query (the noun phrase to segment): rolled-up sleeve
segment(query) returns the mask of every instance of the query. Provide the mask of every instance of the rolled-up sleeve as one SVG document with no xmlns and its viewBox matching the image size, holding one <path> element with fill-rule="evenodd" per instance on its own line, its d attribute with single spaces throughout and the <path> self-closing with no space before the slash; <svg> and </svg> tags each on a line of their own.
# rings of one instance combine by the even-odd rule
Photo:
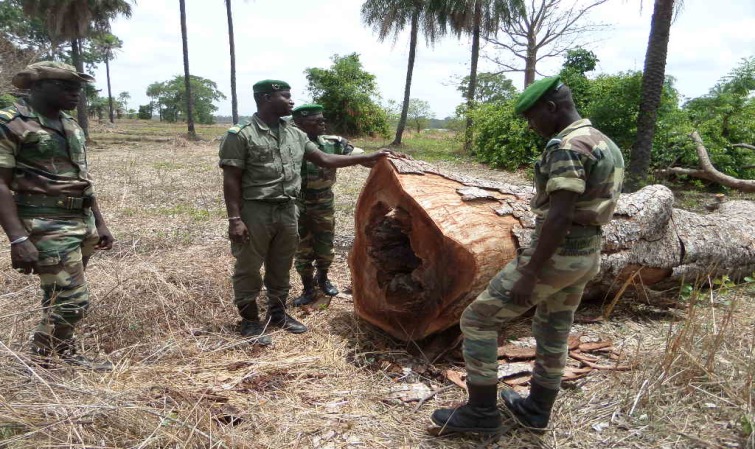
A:
<svg viewBox="0 0 755 449">
<path fill-rule="evenodd" d="M 10 134 L 4 126 L 0 125 L 0 168 L 16 168 L 16 143 L 10 138 Z"/>
<path fill-rule="evenodd" d="M 564 149 L 558 149 L 550 152 L 547 157 L 547 164 L 548 180 L 546 186 L 546 192 L 549 193 L 559 190 L 563 190 L 572 191 L 578 194 L 584 193 L 586 187 L 585 170 L 579 155 L 577 152 Z"/>
<path fill-rule="evenodd" d="M 225 136 L 220 145 L 219 156 L 219 167 L 235 167 L 243 169 L 245 167 L 246 147 L 246 140 L 238 134 L 229 132 Z"/>
</svg>

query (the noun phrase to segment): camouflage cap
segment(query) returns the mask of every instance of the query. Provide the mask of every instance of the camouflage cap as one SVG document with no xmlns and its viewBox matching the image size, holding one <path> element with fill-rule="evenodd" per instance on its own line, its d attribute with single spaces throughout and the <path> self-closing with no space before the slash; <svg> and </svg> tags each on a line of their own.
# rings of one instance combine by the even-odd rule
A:
<svg viewBox="0 0 755 449">
<path fill-rule="evenodd" d="M 318 104 L 304 104 L 293 109 L 292 113 L 293 117 L 305 117 L 311 115 L 322 114 L 324 107 Z"/>
<path fill-rule="evenodd" d="M 532 83 L 521 93 L 516 104 L 515 109 L 515 114 L 521 114 L 534 106 L 543 95 L 555 89 L 557 89 L 564 83 L 560 83 L 560 77 L 556 76 L 554 77 L 547 77 Z"/>
<path fill-rule="evenodd" d="M 78 72 L 73 66 L 61 62 L 49 61 L 43 61 L 28 65 L 25 69 L 13 75 L 12 84 L 19 89 L 28 89 L 36 82 L 41 80 L 50 79 L 72 81 L 78 81 L 84 83 L 91 83 L 95 81 L 94 77 L 86 73 Z"/>
<path fill-rule="evenodd" d="M 290 85 L 284 81 L 269 79 L 259 81 L 253 85 L 253 93 L 271 93 L 286 90 L 290 90 Z"/>
</svg>

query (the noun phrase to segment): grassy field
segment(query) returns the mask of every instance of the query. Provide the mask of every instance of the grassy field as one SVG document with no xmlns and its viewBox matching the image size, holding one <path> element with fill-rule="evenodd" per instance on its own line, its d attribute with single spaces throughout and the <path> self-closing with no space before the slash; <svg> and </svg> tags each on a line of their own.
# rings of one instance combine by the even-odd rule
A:
<svg viewBox="0 0 755 449">
<path fill-rule="evenodd" d="M 101 207 L 117 240 L 114 250 L 95 255 L 87 272 L 93 304 L 78 333 L 87 353 L 114 361 L 115 371 L 102 374 L 63 366 L 48 370 L 37 367 L 28 358 L 28 337 L 39 316 L 38 279 L 13 273 L 5 240 L 0 251 L 0 441 L 1 448 L 622 448 L 752 448 L 755 330 L 751 288 L 730 286 L 682 301 L 677 308 L 660 308 L 638 300 L 621 300 L 608 321 L 588 320 L 602 312 L 603 303 L 584 304 L 573 331 L 590 340 L 611 340 L 630 371 L 597 370 L 581 380 L 567 383 L 557 403 L 550 430 L 539 436 L 522 429 L 491 439 L 475 436 L 432 437 L 427 431 L 431 410 L 465 400 L 464 391 L 451 385 L 443 373 L 450 368 L 460 368 L 456 350 L 440 361 L 429 361 L 416 346 L 396 341 L 355 317 L 351 297 L 344 292 L 325 307 L 293 313 L 311 328 L 303 336 L 274 331 L 272 348 L 251 346 L 237 334 L 230 279 L 232 267 L 217 158 L 217 140 L 225 126 L 199 127 L 200 143 L 185 140 L 182 127 L 149 122 L 124 122 L 114 127 L 96 126 L 89 158 Z M 528 174 L 492 171 L 457 154 L 458 142 L 440 133 L 408 137 L 402 150 L 447 168 L 484 178 L 529 184 Z M 341 289 L 351 284 L 346 256 L 353 232 L 353 208 L 369 170 L 358 166 L 340 170 L 336 188 L 338 249 L 333 274 Z M 530 336 L 529 319 L 524 318 L 505 330 L 508 339 Z M 419 385 L 436 393 L 422 402 L 403 400 Z M 386 142 L 372 140 L 355 142 L 368 150 L 383 146 Z M 298 295 L 302 286 L 292 271 L 292 296 Z"/>
</svg>

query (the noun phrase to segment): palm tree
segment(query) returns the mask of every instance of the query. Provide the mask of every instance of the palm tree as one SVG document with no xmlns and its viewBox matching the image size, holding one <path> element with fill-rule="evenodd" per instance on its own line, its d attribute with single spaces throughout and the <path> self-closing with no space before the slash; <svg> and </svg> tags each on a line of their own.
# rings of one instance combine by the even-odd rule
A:
<svg viewBox="0 0 755 449">
<path fill-rule="evenodd" d="M 21 0 L 26 15 L 43 20 L 52 38 L 59 40 L 69 40 L 71 45 L 71 57 L 73 64 L 79 72 L 84 72 L 84 62 L 82 58 L 82 40 L 86 39 L 94 32 L 109 31 L 111 21 L 118 16 L 130 17 L 132 13 L 131 6 L 127 0 Z M 85 95 L 81 95 L 77 109 L 79 124 L 88 138 L 88 125 L 87 102 Z"/>
<path fill-rule="evenodd" d="M 628 191 L 633 191 L 641 187 L 646 178 L 650 164 L 652 145 L 655 129 L 655 122 L 665 80 L 665 70 L 671 23 L 673 19 L 675 6 L 675 0 L 655 0 L 650 32 L 644 65 L 640 103 L 637 121 L 637 136 L 631 154 L 626 186 Z"/>
<path fill-rule="evenodd" d="M 185 0 L 179 0 L 183 49 L 184 75 L 186 91 L 187 111 L 187 122 L 188 134 L 191 139 L 196 139 L 196 135 L 193 116 L 193 97 L 191 89 L 188 51 L 187 30 L 186 23 Z"/>
<path fill-rule="evenodd" d="M 416 49 L 420 28 L 428 44 L 434 43 L 437 38 L 445 33 L 446 22 L 438 22 L 433 15 L 430 6 L 432 2 L 420 0 L 366 0 L 363 4 L 361 10 L 362 19 L 365 24 L 373 27 L 378 34 L 378 40 L 383 41 L 388 36 L 392 34 L 395 42 L 399 33 L 404 30 L 408 23 L 410 27 L 410 40 L 406 79 L 401 113 L 397 128 L 395 137 L 391 145 L 396 146 L 401 145 L 402 135 L 405 129 L 407 120 L 413 71 L 416 55 Z"/>
<path fill-rule="evenodd" d="M 110 76 L 110 66 L 109 62 L 114 58 L 114 51 L 122 47 L 123 43 L 119 38 L 109 33 L 104 33 L 94 38 L 95 45 L 102 53 L 102 57 L 106 66 L 106 70 L 109 110 L 109 119 L 111 123 L 114 123 L 114 110 Z"/>
<path fill-rule="evenodd" d="M 479 57 L 480 39 L 497 34 L 501 22 L 509 22 L 514 18 L 524 13 L 524 0 L 433 0 L 434 16 L 440 21 L 448 24 L 457 35 L 466 34 L 471 35 L 472 40 L 471 63 L 468 90 L 466 95 L 467 105 L 467 120 L 464 147 L 465 151 L 470 151 L 472 142 L 472 121 L 470 113 L 474 106 L 474 101 L 477 84 L 477 69 Z"/>
<path fill-rule="evenodd" d="M 231 0 L 225 0 L 226 8 L 227 12 L 228 30 L 229 39 L 231 82 L 232 117 L 234 125 L 239 122 L 237 93 L 236 88 L 236 75 L 235 52 L 235 47 L 233 25 L 233 20 Z"/>
</svg>

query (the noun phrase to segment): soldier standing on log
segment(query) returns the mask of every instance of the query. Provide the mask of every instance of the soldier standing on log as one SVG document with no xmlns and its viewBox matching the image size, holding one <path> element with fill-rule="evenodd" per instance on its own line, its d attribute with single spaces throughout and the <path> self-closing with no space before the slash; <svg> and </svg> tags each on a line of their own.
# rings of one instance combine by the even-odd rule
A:
<svg viewBox="0 0 755 449">
<path fill-rule="evenodd" d="M 293 333 L 306 333 L 307 327 L 286 313 L 286 302 L 290 288 L 289 273 L 298 244 L 298 210 L 295 202 L 301 187 L 301 166 L 304 159 L 322 167 L 336 168 L 360 164 L 370 166 L 391 152 L 381 151 L 369 155 L 347 156 L 325 153 L 300 130 L 282 118 L 291 115 L 293 107 L 289 84 L 279 80 L 264 80 L 254 84 L 253 89 L 257 110 L 249 123 L 235 125 L 229 129 L 220 146 L 219 164 L 223 171 L 223 189 L 229 223 L 229 234 L 232 252 L 236 260 L 233 277 L 234 301 L 242 318 L 241 334 L 246 337 L 254 337 L 257 344 L 268 345 L 273 341 L 265 333 L 267 326 L 278 327 Z M 264 283 L 267 290 L 268 310 L 266 323 L 260 322 L 256 300 Z M 263 264 L 265 268 L 264 282 L 259 272 Z"/>
<path fill-rule="evenodd" d="M 536 306 L 532 327 L 537 344 L 536 357 L 529 396 L 522 398 L 512 390 L 503 390 L 501 396 L 506 407 L 520 423 L 530 428 L 541 429 L 546 427 L 559 390 L 567 356 L 567 339 L 586 283 L 598 273 L 600 268 L 601 227 L 610 221 L 622 187 L 624 164 L 620 150 L 609 138 L 593 127 L 588 119 L 582 119 L 576 110 L 570 90 L 556 76 L 533 83 L 520 96 L 514 111 L 527 119 L 531 129 L 550 140 L 534 168 L 536 193 L 530 205 L 537 219 L 531 247 L 522 249 L 519 255 L 492 279 L 487 288 L 463 312 L 460 324 L 464 335 L 463 353 L 467 369 L 468 403 L 460 407 L 436 410 L 430 419 L 444 431 L 493 433 L 500 432 L 502 420 L 497 407 L 497 337 L 503 325 Z"/>
<path fill-rule="evenodd" d="M 10 241 L 12 267 L 22 274 L 39 274 L 42 292 L 43 318 L 32 335 L 32 352 L 45 366 L 54 354 L 60 355 L 64 361 L 93 369 L 110 369 L 110 363 L 95 363 L 75 353 L 74 327 L 84 317 L 89 305 L 89 292 L 84 273 L 89 258 L 95 249 L 110 250 L 114 241 L 99 210 L 88 169 L 84 133 L 73 118 L 62 111 L 74 109 L 78 103 L 83 85 L 95 81 L 90 75 L 77 72 L 74 67 L 60 62 L 41 62 L 30 65 L 13 77 L 12 82 L 17 88 L 31 91 L 27 101 L 21 100 L 0 112 L 0 222 Z"/>
<path fill-rule="evenodd" d="M 335 220 L 334 196 L 332 188 L 336 181 L 336 169 L 317 166 L 309 161 L 302 164 L 302 186 L 298 202 L 301 214 L 299 218 L 299 234 L 300 240 L 295 259 L 295 267 L 302 280 L 303 286 L 303 293 L 293 302 L 296 307 L 312 303 L 315 299 L 315 281 L 325 295 L 334 296 L 339 293 L 328 277 L 328 272 L 334 258 L 334 242 Z M 297 127 L 306 133 L 310 140 L 316 144 L 320 150 L 328 154 L 351 155 L 355 147 L 342 137 L 325 135 L 326 123 L 323 113 L 323 106 L 315 104 L 305 104 L 294 109 L 292 113 L 293 119 Z M 315 266 L 318 273 L 314 277 Z"/>
</svg>

